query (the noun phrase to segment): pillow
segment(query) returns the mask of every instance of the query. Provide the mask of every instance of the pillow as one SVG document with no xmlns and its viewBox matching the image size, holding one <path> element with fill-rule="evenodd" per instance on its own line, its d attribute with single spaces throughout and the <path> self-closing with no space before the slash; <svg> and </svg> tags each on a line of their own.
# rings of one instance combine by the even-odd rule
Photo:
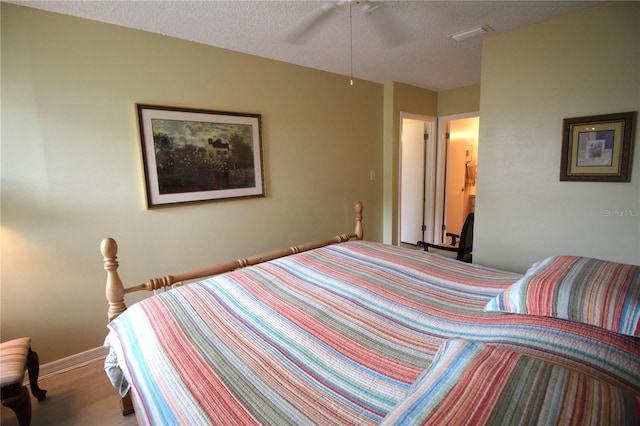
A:
<svg viewBox="0 0 640 426">
<path fill-rule="evenodd" d="M 640 266 L 630 265 L 590 258 L 575 256 L 554 256 L 534 264 L 521 279 L 489 301 L 485 307 L 484 311 L 496 311 L 554 317 L 595 325 L 612 331 L 633 336 L 640 336 Z"/>
<path fill-rule="evenodd" d="M 640 395 L 574 370 L 523 354 L 506 347 L 490 346 L 483 343 L 451 338 L 442 345 L 430 367 L 417 379 L 408 392 L 388 414 L 383 421 L 383 425 L 404 425 L 479 424 L 502 425 L 525 424 L 638 424 L 640 420 Z"/>
</svg>

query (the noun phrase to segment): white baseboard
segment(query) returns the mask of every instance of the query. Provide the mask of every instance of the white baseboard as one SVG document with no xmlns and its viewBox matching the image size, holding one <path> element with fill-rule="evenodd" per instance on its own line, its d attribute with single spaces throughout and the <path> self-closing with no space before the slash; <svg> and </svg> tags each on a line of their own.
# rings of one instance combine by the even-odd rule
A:
<svg viewBox="0 0 640 426">
<path fill-rule="evenodd" d="M 47 376 L 61 373 L 81 366 L 90 362 L 105 358 L 108 353 L 108 349 L 102 346 L 95 348 L 60 359 L 40 366 L 40 371 L 39 378 L 41 379 Z"/>
</svg>

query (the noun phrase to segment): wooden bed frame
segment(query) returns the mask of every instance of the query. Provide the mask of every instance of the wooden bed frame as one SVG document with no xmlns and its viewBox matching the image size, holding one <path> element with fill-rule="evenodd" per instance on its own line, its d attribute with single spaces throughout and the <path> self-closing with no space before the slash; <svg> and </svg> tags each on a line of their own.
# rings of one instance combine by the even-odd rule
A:
<svg viewBox="0 0 640 426">
<path fill-rule="evenodd" d="M 106 291 L 106 298 L 108 302 L 108 317 L 109 323 L 126 310 L 125 294 L 145 290 L 150 291 L 160 289 L 184 282 L 203 278 L 220 274 L 244 267 L 254 265 L 275 259 L 333 244 L 342 243 L 352 239 L 363 240 L 362 216 L 363 206 L 361 202 L 356 202 L 355 207 L 355 219 L 356 223 L 354 233 L 350 234 L 341 234 L 329 239 L 313 242 L 309 242 L 287 248 L 264 253 L 228 262 L 219 263 L 193 271 L 175 275 L 167 275 L 161 278 L 153 278 L 141 284 L 125 288 L 118 274 L 119 263 L 117 259 L 117 242 L 111 238 L 106 238 L 102 240 L 100 247 L 103 256 L 104 268 L 107 272 Z M 122 408 L 123 416 L 134 412 L 133 406 L 129 393 L 122 400 Z"/>
<path fill-rule="evenodd" d="M 362 202 L 356 202 L 355 207 L 355 216 L 356 226 L 353 234 L 341 234 L 329 239 L 313 242 L 309 242 L 288 248 L 268 252 L 228 262 L 219 263 L 193 271 L 175 275 L 168 275 L 161 278 L 153 278 L 141 284 L 125 288 L 118 274 L 119 263 L 117 259 L 117 242 L 111 238 L 106 238 L 102 240 L 100 248 L 104 258 L 104 268 L 107 272 L 106 291 L 106 298 L 109 304 L 108 313 L 109 323 L 126 310 L 126 305 L 124 300 L 125 294 L 144 290 L 151 291 L 171 286 L 175 284 L 216 275 L 231 271 L 240 268 L 257 264 L 282 257 L 337 243 L 345 242 L 354 238 L 358 240 L 363 240 L 362 214 L 363 208 Z"/>
</svg>

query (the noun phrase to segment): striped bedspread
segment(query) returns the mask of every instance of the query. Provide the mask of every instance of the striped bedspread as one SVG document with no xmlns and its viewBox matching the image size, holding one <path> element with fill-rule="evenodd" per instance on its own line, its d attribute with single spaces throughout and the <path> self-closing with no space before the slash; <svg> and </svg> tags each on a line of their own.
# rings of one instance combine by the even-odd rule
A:
<svg viewBox="0 0 640 426">
<path fill-rule="evenodd" d="M 130 384 L 139 422 L 147 424 L 274 424 L 319 425 L 380 424 L 388 415 L 403 418 L 397 411 L 429 369 L 442 343 L 452 338 L 500 347 L 589 377 L 637 398 L 640 393 L 640 340 L 592 326 L 539 316 L 482 312 L 486 302 L 522 276 L 450 260 L 425 253 L 369 242 L 351 242 L 302 253 L 198 282 L 144 300 L 132 306 L 109 325 L 111 331 L 108 339 Z M 531 380 L 532 392 L 545 387 Z M 443 405 L 447 403 L 446 395 L 439 395 Z M 550 403 L 562 404 L 562 399 Z"/>
<path fill-rule="evenodd" d="M 384 425 L 403 424 L 449 425 L 454 424 L 483 425 L 522 425 L 527 424 L 554 425 L 637 425 L 640 421 L 640 395 L 596 379 L 577 370 L 566 368 L 507 348 L 454 338 L 446 341 L 441 347 L 432 364 L 414 384 L 407 394 L 384 420 Z"/>
</svg>

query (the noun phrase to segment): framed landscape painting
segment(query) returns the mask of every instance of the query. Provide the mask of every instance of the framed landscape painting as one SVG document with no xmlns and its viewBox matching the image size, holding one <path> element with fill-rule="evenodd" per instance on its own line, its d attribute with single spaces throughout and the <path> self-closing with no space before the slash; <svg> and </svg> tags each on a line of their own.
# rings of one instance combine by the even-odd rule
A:
<svg viewBox="0 0 640 426">
<path fill-rule="evenodd" d="M 171 204 L 256 196 L 264 196 L 264 191 L 261 138 L 261 115 L 237 113 L 137 104 L 148 208 Z"/>
</svg>

